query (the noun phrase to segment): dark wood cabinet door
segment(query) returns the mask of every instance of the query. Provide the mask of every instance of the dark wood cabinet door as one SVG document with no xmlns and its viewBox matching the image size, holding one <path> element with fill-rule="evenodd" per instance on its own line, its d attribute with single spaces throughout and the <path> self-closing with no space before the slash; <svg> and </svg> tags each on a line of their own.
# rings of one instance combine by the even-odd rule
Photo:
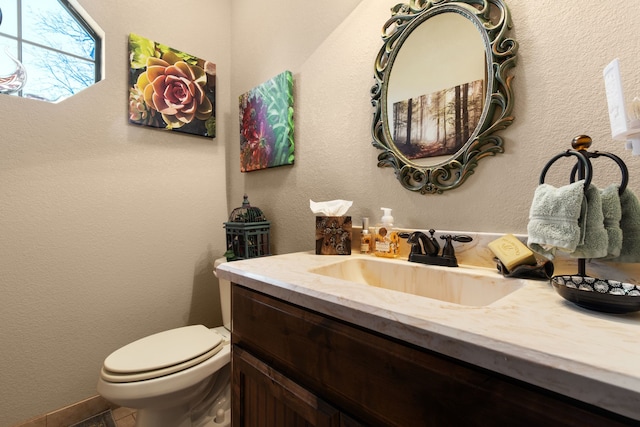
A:
<svg viewBox="0 0 640 427">
<path fill-rule="evenodd" d="M 234 346 L 232 354 L 233 390 L 233 427 L 240 427 L 341 427 L 340 412 L 320 399 L 312 393 L 300 386 L 239 347 Z M 344 424 L 349 427 L 354 424 Z"/>
</svg>

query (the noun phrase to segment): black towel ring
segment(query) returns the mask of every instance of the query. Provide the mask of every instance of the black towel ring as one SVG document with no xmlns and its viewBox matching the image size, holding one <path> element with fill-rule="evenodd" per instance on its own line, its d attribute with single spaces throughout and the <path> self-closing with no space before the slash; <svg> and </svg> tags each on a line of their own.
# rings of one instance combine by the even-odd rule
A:
<svg viewBox="0 0 640 427">
<path fill-rule="evenodd" d="M 593 170 L 590 158 L 596 158 L 602 156 L 608 157 L 616 162 L 620 168 L 622 173 L 622 181 L 618 191 L 621 195 L 628 183 L 629 175 L 628 170 L 625 164 L 618 156 L 605 152 L 589 152 L 588 149 L 591 146 L 592 140 L 588 135 L 578 135 L 573 140 L 571 145 L 573 149 L 568 150 L 555 156 L 546 164 L 541 173 L 539 183 L 543 184 L 547 172 L 553 163 L 560 158 L 565 157 L 574 156 L 578 158 L 578 162 L 573 166 L 570 176 L 571 183 L 575 182 L 577 173 L 579 179 L 585 179 L 584 191 L 586 192 L 591 182 Z M 578 274 L 581 276 L 586 276 L 586 262 L 584 258 L 578 258 Z"/>
<path fill-rule="evenodd" d="M 579 165 L 581 164 L 581 171 L 584 171 L 584 176 L 585 182 L 584 187 L 585 191 L 589 186 L 591 182 L 592 176 L 592 168 L 591 163 L 589 159 L 583 152 L 575 150 L 567 150 L 566 152 L 560 153 L 555 156 L 546 164 L 541 173 L 539 181 L 539 184 L 543 184 L 547 172 L 554 162 L 561 158 L 566 157 L 574 156 L 578 158 L 578 163 L 573 167 L 577 170 Z"/>
<path fill-rule="evenodd" d="M 592 152 L 584 151 L 582 154 L 586 155 L 589 158 L 597 158 L 601 156 L 609 158 L 616 162 L 619 167 L 621 171 L 622 177 L 621 183 L 619 187 L 618 194 L 622 195 L 627 186 L 629 178 L 628 168 L 622 159 L 612 153 L 595 151 L 596 152 Z M 575 182 L 576 172 L 577 174 L 578 165 L 576 164 L 571 171 L 570 182 Z"/>
</svg>

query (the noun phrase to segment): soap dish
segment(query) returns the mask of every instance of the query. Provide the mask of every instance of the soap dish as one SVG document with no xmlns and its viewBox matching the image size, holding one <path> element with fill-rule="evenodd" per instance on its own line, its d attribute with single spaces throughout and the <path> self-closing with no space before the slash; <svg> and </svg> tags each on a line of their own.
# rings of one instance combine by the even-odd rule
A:
<svg viewBox="0 0 640 427">
<path fill-rule="evenodd" d="M 600 279 L 587 276 L 575 275 L 565 275 L 563 276 L 554 276 L 551 280 L 554 287 L 558 294 L 569 301 L 581 307 L 602 312 L 613 313 L 617 314 L 634 312 L 640 310 L 640 286 L 613 280 Z"/>
</svg>

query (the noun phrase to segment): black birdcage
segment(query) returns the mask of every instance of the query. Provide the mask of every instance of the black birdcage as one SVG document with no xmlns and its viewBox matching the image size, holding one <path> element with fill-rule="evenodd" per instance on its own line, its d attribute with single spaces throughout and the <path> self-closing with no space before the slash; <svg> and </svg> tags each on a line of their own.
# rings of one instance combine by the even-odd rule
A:
<svg viewBox="0 0 640 427">
<path fill-rule="evenodd" d="M 248 196 L 245 193 L 242 206 L 234 209 L 229 216 L 229 221 L 224 223 L 226 234 L 227 251 L 232 251 L 234 256 L 229 258 L 236 260 L 261 257 L 270 255 L 270 223 L 259 208 L 251 206 L 248 200 Z"/>
</svg>

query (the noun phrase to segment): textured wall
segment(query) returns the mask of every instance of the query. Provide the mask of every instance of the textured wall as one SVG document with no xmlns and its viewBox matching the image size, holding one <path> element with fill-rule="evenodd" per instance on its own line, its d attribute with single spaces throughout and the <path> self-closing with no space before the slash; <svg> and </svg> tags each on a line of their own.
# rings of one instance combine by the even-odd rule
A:
<svg viewBox="0 0 640 427">
<path fill-rule="evenodd" d="M 372 83 L 374 58 L 381 46 L 380 30 L 396 0 L 364 0 L 318 45 L 310 45 L 307 53 L 288 48 L 299 43 L 298 39 L 240 38 L 234 25 L 232 98 L 288 67 L 295 77 L 296 157 L 295 166 L 240 174 L 238 165 L 237 118 L 233 118 L 228 159 L 229 204 L 238 203 L 245 191 L 249 193 L 252 202 L 264 209 L 273 221 L 274 251 L 280 253 L 313 249 L 313 216 L 308 207 L 308 200 L 348 199 L 355 201 L 351 213 L 357 225 L 363 215 L 378 221 L 381 206 L 393 208 L 396 224 L 406 227 L 525 233 L 531 199 L 542 167 L 555 154 L 566 149 L 575 135 L 584 133 L 593 137 L 596 149 L 610 151 L 621 156 L 627 163 L 631 172 L 630 188 L 640 192 L 640 158 L 633 158 L 620 142 L 611 142 L 602 74 L 603 67 L 616 57 L 620 58 L 626 94 L 629 99 L 640 94 L 640 58 L 637 54 L 639 44 L 640 8 L 636 2 L 617 0 L 604 2 L 507 0 L 515 23 L 511 34 L 520 44 L 518 64 L 514 71 L 515 123 L 503 133 L 506 153 L 481 161 L 474 175 L 460 188 L 441 195 L 420 195 L 401 188 L 391 169 L 376 168 L 376 159 L 379 152 L 371 146 L 370 127 L 372 112 L 369 93 Z M 619 173 L 604 160 L 596 172 L 595 184 L 602 185 L 619 180 Z M 276 22 L 307 21 L 309 16 L 284 6 L 271 16 Z M 246 8 L 243 18 L 250 22 L 261 19 L 248 8 L 249 0 L 235 0 L 233 6 Z M 250 62 L 256 66 L 249 72 L 244 72 L 245 51 L 252 51 Z M 309 22 L 322 19 L 322 13 Z M 566 176 L 554 182 L 561 185 Z"/>
<path fill-rule="evenodd" d="M 0 152 L 0 356 L 0 426 L 6 426 L 96 395 L 95 385 L 102 361 L 110 352 L 132 340 L 161 330 L 193 323 L 222 324 L 218 306 L 217 281 L 212 274 L 213 260 L 224 252 L 224 231 L 221 224 L 227 218 L 225 169 L 225 142 L 228 138 L 230 62 L 229 1 L 166 1 L 106 2 L 99 0 L 79 0 L 106 33 L 106 80 L 57 105 L 0 95 L 0 113 L 3 125 Z M 128 35 L 131 31 L 215 62 L 218 66 L 218 137 L 214 140 L 129 125 L 127 119 Z"/>
<path fill-rule="evenodd" d="M 599 148 L 619 154 L 630 166 L 632 190 L 640 191 L 638 176 L 640 161 L 610 139 L 601 72 L 610 59 L 620 57 L 627 96 L 640 95 L 640 59 L 637 55 L 640 9 L 636 2 L 612 0 L 606 2 L 509 0 L 516 38 L 520 44 L 519 62 L 515 72 L 516 122 L 503 133 L 507 153 L 481 161 L 476 173 L 461 188 L 439 196 L 421 196 L 402 189 L 390 169 L 376 168 L 377 151 L 370 144 L 371 105 L 369 96 L 374 58 L 381 46 L 380 30 L 396 0 L 335 0 L 316 2 L 227 0 L 174 2 L 142 0 L 135 2 L 80 1 L 107 34 L 107 80 L 58 106 L 0 96 L 0 113 L 4 119 L 0 158 L 0 359 L 5 364 L 0 375 L 0 425 L 8 425 L 94 395 L 97 372 L 107 353 L 137 337 L 186 323 L 219 323 L 215 280 L 210 274 L 212 261 L 224 251 L 222 223 L 247 191 L 253 204 L 262 208 L 273 222 L 274 251 L 280 253 L 313 249 L 313 219 L 307 200 L 352 199 L 354 222 L 364 215 L 379 218 L 379 206 L 393 207 L 397 224 L 408 227 L 525 233 L 530 200 L 541 168 L 552 155 L 567 148 L 573 135 L 590 133 Z M 129 126 L 126 122 L 126 36 L 131 31 L 214 61 L 218 66 L 218 136 L 214 141 Z M 296 80 L 296 165 L 240 175 L 237 96 L 288 68 Z M 619 179 L 616 170 L 597 170 L 601 185 Z"/>
</svg>

